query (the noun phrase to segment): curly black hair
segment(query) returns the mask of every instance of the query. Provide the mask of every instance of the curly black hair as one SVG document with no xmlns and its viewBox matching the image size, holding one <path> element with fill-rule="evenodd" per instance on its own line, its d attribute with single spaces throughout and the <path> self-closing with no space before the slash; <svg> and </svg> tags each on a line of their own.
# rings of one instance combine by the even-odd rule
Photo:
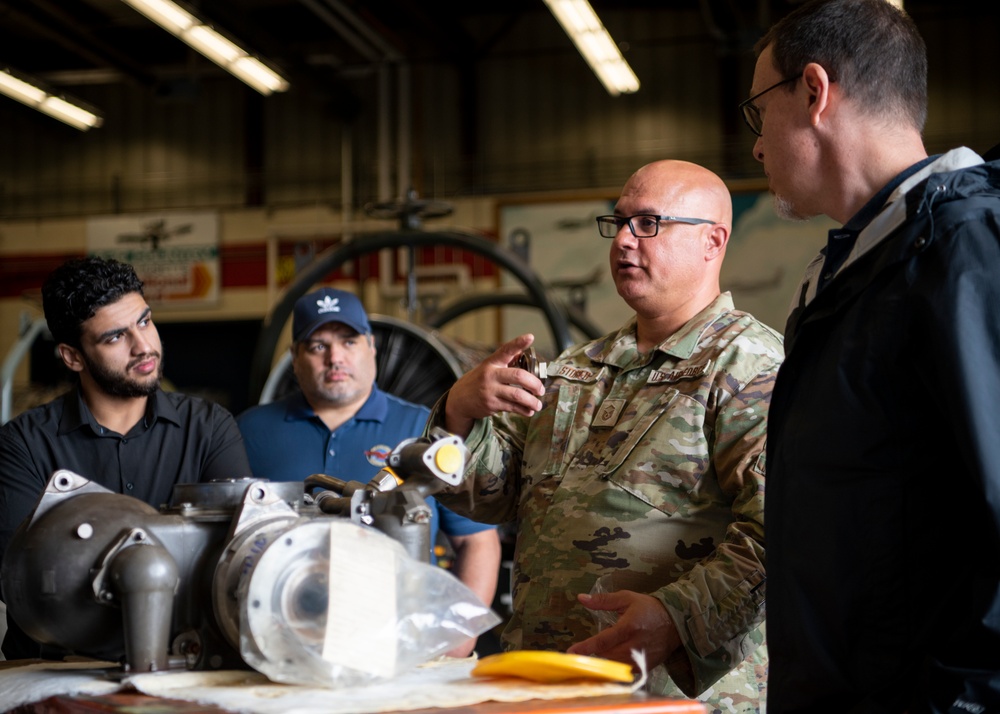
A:
<svg viewBox="0 0 1000 714">
<path fill-rule="evenodd" d="M 95 314 L 99 308 L 117 301 L 127 294 L 136 293 L 143 294 L 143 284 L 136 274 L 132 266 L 115 260 L 92 256 L 70 260 L 54 270 L 47 278 L 42 288 L 43 309 L 49 330 L 57 344 L 65 344 L 80 348 L 81 325 Z"/>
</svg>

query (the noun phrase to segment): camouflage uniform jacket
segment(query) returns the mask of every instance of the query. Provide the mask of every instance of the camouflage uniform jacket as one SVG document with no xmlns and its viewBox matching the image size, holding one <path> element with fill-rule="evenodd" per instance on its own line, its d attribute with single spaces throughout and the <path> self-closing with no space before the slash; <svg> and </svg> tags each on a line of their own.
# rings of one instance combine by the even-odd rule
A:
<svg viewBox="0 0 1000 714">
<path fill-rule="evenodd" d="M 767 407 L 782 352 L 781 336 L 747 314 L 736 310 L 726 292 L 673 335 L 646 354 L 638 353 L 635 318 L 613 334 L 568 350 L 549 366 L 543 407 L 531 420 L 510 414 L 477 421 L 466 442 L 471 451 L 466 484 L 438 497 L 452 508 L 484 522 L 518 521 L 513 588 L 513 616 L 503 634 L 506 648 L 561 650 L 598 632 L 594 615 L 575 600 L 578 593 L 591 591 L 599 577 L 610 588 L 650 593 L 665 605 L 684 643 L 666 665 L 680 692 L 668 682 L 664 693 L 692 696 L 706 691 L 735 668 L 729 686 L 756 701 L 766 673 L 766 648 L 762 647 L 764 608 L 764 454 Z M 442 399 L 432 415 L 430 425 L 443 421 Z"/>
</svg>

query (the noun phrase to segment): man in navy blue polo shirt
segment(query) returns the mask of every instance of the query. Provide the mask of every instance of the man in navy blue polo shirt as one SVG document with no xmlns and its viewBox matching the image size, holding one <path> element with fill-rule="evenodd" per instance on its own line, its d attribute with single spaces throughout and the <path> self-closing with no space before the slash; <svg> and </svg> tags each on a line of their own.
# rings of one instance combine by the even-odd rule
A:
<svg viewBox="0 0 1000 714">
<path fill-rule="evenodd" d="M 275 481 L 301 481 L 313 474 L 325 474 L 347 481 L 367 482 L 381 470 L 390 451 L 404 439 L 421 436 L 429 411 L 426 407 L 413 404 L 381 391 L 376 384 L 376 351 L 368 318 L 359 299 L 351 293 L 323 287 L 297 300 L 293 315 L 292 365 L 301 390 L 282 399 L 250 408 L 237 418 L 254 476 Z M 500 544 L 495 528 L 460 517 L 428 498 L 433 513 L 431 543 L 436 539 L 438 528 L 447 536 L 456 554 L 452 572 L 487 604 L 491 603 L 495 592 L 500 562 Z M 448 654 L 466 656 L 476 643 L 472 642 Z"/>
</svg>

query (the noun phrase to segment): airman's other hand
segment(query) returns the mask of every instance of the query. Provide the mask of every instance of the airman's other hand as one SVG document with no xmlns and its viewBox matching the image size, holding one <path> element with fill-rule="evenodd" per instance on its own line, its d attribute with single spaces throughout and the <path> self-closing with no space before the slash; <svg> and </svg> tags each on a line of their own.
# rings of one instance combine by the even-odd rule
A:
<svg viewBox="0 0 1000 714">
<path fill-rule="evenodd" d="M 647 665 L 650 669 L 664 662 L 670 653 L 682 644 L 668 613 L 660 601 L 649 595 L 626 590 L 593 595 L 579 594 L 577 599 L 590 610 L 617 611 L 618 618 L 614 625 L 585 640 L 574 644 L 567 651 L 572 654 L 589 655 L 629 663 L 633 662 L 631 650 L 645 651 Z"/>
</svg>

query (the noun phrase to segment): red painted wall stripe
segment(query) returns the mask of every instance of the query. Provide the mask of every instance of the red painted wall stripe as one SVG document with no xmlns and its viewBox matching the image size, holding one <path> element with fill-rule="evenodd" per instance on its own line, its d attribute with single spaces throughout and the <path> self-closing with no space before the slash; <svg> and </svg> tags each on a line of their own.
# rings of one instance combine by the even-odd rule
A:
<svg viewBox="0 0 1000 714">
<path fill-rule="evenodd" d="M 84 253 L 47 253 L 43 254 L 13 254 L 0 256 L 0 298 L 11 298 L 25 296 L 36 298 L 45 279 L 51 271 L 70 258 L 79 257 Z M 265 243 L 220 245 L 220 267 L 222 288 L 266 287 L 267 282 L 267 255 Z M 417 265 L 435 265 L 461 263 L 467 265 L 473 278 L 496 276 L 499 269 L 493 262 L 478 254 L 448 246 L 418 248 L 416 259 Z M 343 266 L 326 277 L 327 281 L 349 277 L 375 278 L 379 276 L 380 270 L 377 253 L 370 253 L 353 260 L 347 271 Z M 295 244 L 283 241 L 278 248 L 279 260 L 295 258 Z M 334 241 L 311 241 L 316 255 L 332 245 Z M 395 278 L 401 281 L 404 277 L 397 269 Z"/>
</svg>

